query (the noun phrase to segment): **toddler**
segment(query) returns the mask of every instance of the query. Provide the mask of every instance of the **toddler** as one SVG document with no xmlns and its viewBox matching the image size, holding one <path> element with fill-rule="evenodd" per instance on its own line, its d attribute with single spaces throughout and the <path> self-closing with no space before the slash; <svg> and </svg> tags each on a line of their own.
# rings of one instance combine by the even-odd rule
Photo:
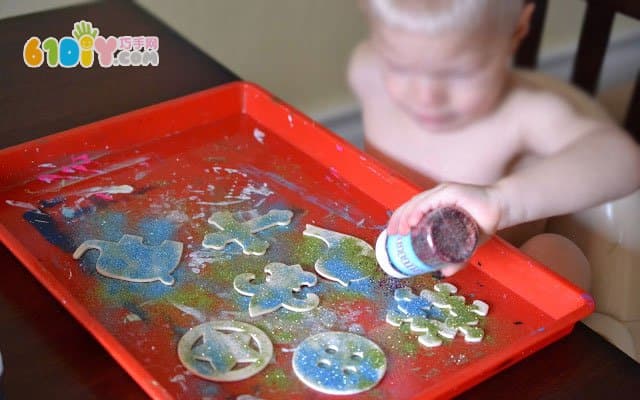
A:
<svg viewBox="0 0 640 400">
<path fill-rule="evenodd" d="M 518 245 L 528 238 L 522 249 L 585 289 L 589 289 L 589 263 L 574 243 L 558 235 L 542 234 L 546 217 L 574 212 L 629 194 L 640 185 L 640 150 L 631 137 L 606 118 L 596 119 L 583 115 L 570 99 L 511 67 L 511 59 L 528 30 L 534 5 L 519 0 L 362 0 L 370 26 L 370 37 L 354 50 L 348 72 L 349 83 L 362 105 L 366 150 L 422 186 L 431 188 L 409 200 L 395 211 L 389 222 L 388 234 L 406 234 L 429 209 L 452 203 L 469 211 L 486 235 L 497 232 Z M 451 266 L 442 271 L 445 276 L 456 272 L 461 266 Z"/>
</svg>

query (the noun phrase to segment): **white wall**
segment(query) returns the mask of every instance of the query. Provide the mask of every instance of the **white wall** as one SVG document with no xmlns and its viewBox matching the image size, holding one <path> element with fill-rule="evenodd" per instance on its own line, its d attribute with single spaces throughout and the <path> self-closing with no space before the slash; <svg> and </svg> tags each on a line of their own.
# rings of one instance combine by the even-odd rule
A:
<svg viewBox="0 0 640 400">
<path fill-rule="evenodd" d="M 80 0 L 26 0 L 22 1 L 18 0 L 0 0 L 0 19 L 36 12 L 78 4 L 84 2 Z"/>
<path fill-rule="evenodd" d="M 344 75 L 350 49 L 366 35 L 366 24 L 358 9 L 356 0 L 192 0 L 184 1 L 162 0 L 137 0 L 141 5 L 171 26 L 194 44 L 244 78 L 258 83 L 293 105 L 314 116 L 330 115 L 344 109 L 353 108 L 354 101 L 346 85 Z M 542 58 L 568 52 L 575 48 L 584 9 L 584 2 L 580 0 L 551 0 L 542 49 Z M 14 1 L 0 0 L 0 18 L 76 3 L 78 0 L 34 0 Z M 638 34 L 640 39 L 640 22 L 617 17 L 613 38 Z"/>
<path fill-rule="evenodd" d="M 307 112 L 315 113 L 353 101 L 345 84 L 345 70 L 350 51 L 365 34 L 365 26 L 355 1 L 335 0 L 192 0 L 184 3 L 188 8 L 170 0 L 140 0 L 143 6 L 170 24 L 192 42 L 245 79 L 257 82 L 280 97 Z"/>
</svg>

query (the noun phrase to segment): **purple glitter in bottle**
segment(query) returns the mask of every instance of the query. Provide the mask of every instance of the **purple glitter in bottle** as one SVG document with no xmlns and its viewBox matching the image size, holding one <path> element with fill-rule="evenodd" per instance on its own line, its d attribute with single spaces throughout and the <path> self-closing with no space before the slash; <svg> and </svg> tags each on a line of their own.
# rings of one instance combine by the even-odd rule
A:
<svg viewBox="0 0 640 400">
<path fill-rule="evenodd" d="M 479 237 L 479 230 L 476 222 L 462 209 L 452 206 L 448 206 L 432 210 L 424 215 L 416 226 L 412 228 L 409 235 L 396 235 L 388 236 L 386 230 L 382 232 L 376 245 L 376 256 L 379 264 L 386 273 L 394 277 L 403 278 L 436 271 L 447 265 L 465 262 L 474 253 Z"/>
</svg>

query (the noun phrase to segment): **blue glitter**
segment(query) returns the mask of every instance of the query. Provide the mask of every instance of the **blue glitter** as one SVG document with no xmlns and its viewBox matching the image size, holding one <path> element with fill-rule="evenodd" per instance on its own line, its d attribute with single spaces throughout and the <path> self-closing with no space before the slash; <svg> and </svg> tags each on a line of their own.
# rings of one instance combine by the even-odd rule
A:
<svg viewBox="0 0 640 400">
<path fill-rule="evenodd" d="M 377 265 L 373 248 L 366 242 L 358 238 L 309 224 L 307 224 L 303 234 L 321 240 L 327 248 L 325 254 L 320 256 L 315 262 L 314 267 L 318 274 L 330 280 L 335 281 L 345 287 L 355 284 L 357 287 L 358 281 L 366 280 L 375 273 L 377 269 Z"/>
<path fill-rule="evenodd" d="M 355 293 L 359 294 L 368 298 L 373 298 L 377 296 L 379 288 L 377 284 L 374 280 L 368 278 L 360 280 L 351 282 L 348 288 L 346 288 L 341 286 L 337 287 L 333 287 L 335 291 L 341 293 Z"/>
<path fill-rule="evenodd" d="M 109 212 L 104 214 L 96 215 L 97 218 L 102 217 L 102 221 L 98 225 L 100 228 L 101 234 L 97 236 L 105 240 L 114 241 L 118 241 L 122 237 L 125 232 L 125 228 L 127 224 L 127 219 L 125 214 L 121 213 L 113 213 Z"/>
<path fill-rule="evenodd" d="M 36 210 L 29 210 L 23 214 L 23 218 L 30 224 L 50 243 L 69 253 L 73 251 L 75 247 L 71 241 L 59 228 L 55 220 L 48 214 L 42 211 Z"/>
<path fill-rule="evenodd" d="M 249 315 L 253 317 L 272 312 L 282 307 L 295 311 L 308 311 L 316 307 L 320 299 L 314 294 L 303 292 L 302 287 L 314 286 L 318 282 L 315 274 L 305 271 L 298 265 L 287 265 L 280 263 L 271 263 L 264 267 L 264 271 L 269 275 L 269 279 L 262 283 L 254 284 L 255 274 L 245 273 L 238 275 L 234 280 L 234 289 L 245 296 L 251 296 L 251 301 L 249 305 Z"/>
<path fill-rule="evenodd" d="M 244 254 L 253 255 L 263 255 L 270 245 L 269 242 L 258 237 L 255 233 L 280 225 L 288 225 L 293 217 L 293 213 L 288 210 L 278 210 L 272 209 L 265 214 L 256 216 L 244 221 L 236 219 L 231 212 L 227 211 L 215 212 L 209 217 L 208 222 L 216 227 L 218 231 L 206 234 L 202 243 L 203 247 L 210 248 L 217 250 L 224 250 L 226 245 L 233 242 L 241 246 Z"/>
<path fill-rule="evenodd" d="M 347 260 L 341 257 L 343 255 L 330 252 L 327 256 L 328 257 L 321 260 L 323 272 L 322 275 L 329 275 L 344 282 L 349 282 L 349 284 L 356 283 L 357 281 L 367 277 L 364 272 L 356 268 Z"/>
<path fill-rule="evenodd" d="M 167 285 L 172 285 L 176 280 L 170 275 L 177 266 L 180 260 L 182 252 L 182 243 L 171 241 L 165 241 L 157 246 L 147 246 L 142 243 L 142 237 L 133 235 L 125 235 L 117 242 L 112 242 L 100 240 L 88 240 L 82 243 L 74 253 L 73 257 L 77 259 L 90 249 L 98 249 L 101 253 L 96 262 L 96 267 L 99 273 L 112 278 L 136 282 L 150 282 L 158 280 Z"/>
<path fill-rule="evenodd" d="M 56 198 L 41 200 L 39 203 L 40 206 L 44 208 L 50 208 L 55 206 L 61 203 L 66 199 L 62 197 L 54 197 Z"/>
<path fill-rule="evenodd" d="M 171 240 L 177 227 L 170 221 L 166 219 L 150 218 L 142 220 L 139 224 L 140 234 L 145 238 L 145 242 L 151 245 L 159 245 L 165 240 Z"/>
<path fill-rule="evenodd" d="M 374 343 L 363 337 L 354 334 L 342 332 L 328 332 L 309 337 L 298 346 L 294 354 L 293 363 L 294 370 L 304 383 L 319 391 L 334 394 L 351 394 L 360 392 L 371 388 L 381 379 L 386 367 L 386 362 L 384 354 Z"/>
<path fill-rule="evenodd" d="M 75 217 L 76 213 L 74 209 L 69 207 L 62 207 L 61 211 L 65 218 L 71 219 Z"/>
</svg>

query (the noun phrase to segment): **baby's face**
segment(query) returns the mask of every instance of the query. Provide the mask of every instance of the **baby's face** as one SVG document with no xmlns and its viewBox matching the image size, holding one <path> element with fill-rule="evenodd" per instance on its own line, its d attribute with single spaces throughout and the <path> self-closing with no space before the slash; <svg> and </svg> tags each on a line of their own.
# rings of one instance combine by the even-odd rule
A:
<svg viewBox="0 0 640 400">
<path fill-rule="evenodd" d="M 474 36 L 462 33 L 450 33 L 434 35 L 397 29 L 377 23 L 373 30 L 372 39 L 375 48 L 383 61 L 383 70 L 385 86 L 392 100 L 422 126 L 430 132 L 443 132 L 453 130 L 480 119 L 494 109 L 506 84 L 511 53 L 509 40 L 493 34 L 479 35 Z"/>
</svg>

